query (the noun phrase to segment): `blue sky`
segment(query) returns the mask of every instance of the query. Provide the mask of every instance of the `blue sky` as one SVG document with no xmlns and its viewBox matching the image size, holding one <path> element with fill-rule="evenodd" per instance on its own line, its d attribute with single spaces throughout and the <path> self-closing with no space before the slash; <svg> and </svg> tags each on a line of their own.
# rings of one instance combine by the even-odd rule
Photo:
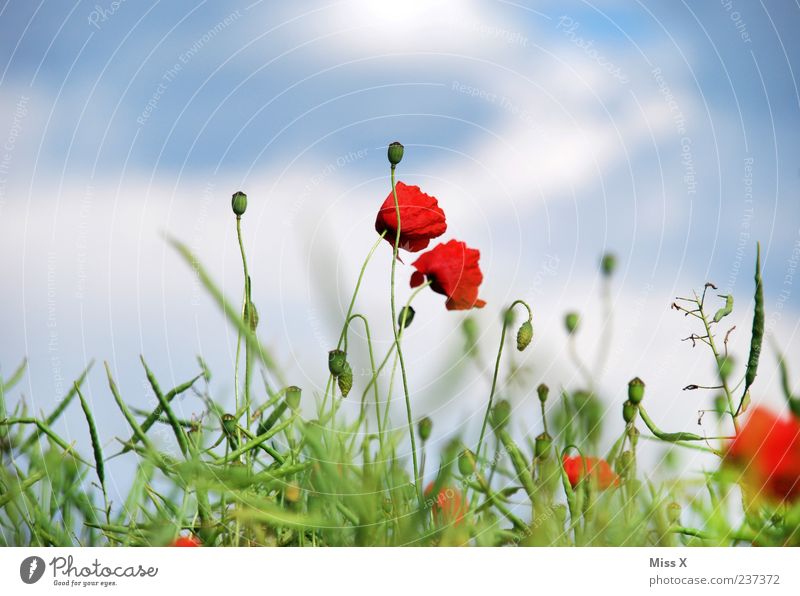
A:
<svg viewBox="0 0 800 596">
<path fill-rule="evenodd" d="M 712 373 L 707 357 L 678 340 L 691 331 L 686 321 L 668 309 L 671 299 L 710 280 L 736 297 L 734 348 L 747 350 L 756 239 L 763 244 L 769 331 L 787 352 L 797 345 L 800 299 L 793 285 L 800 237 L 798 136 L 800 113 L 798 89 L 800 4 L 783 1 L 540 3 L 430 1 L 382 2 L 34 2 L 7 0 L 0 9 L 0 132 L 6 148 L 0 159 L 0 269 L 5 283 L 0 365 L 5 374 L 26 354 L 32 371 L 22 391 L 34 407 L 48 409 L 90 358 L 110 360 L 130 401 L 147 402 L 137 355 L 145 352 L 166 386 L 192 376 L 198 352 L 218 371 L 214 390 L 230 401 L 234 336 L 162 238 L 165 232 L 188 241 L 233 298 L 240 292 L 240 272 L 229 198 L 240 187 L 251 196 L 245 227 L 263 336 L 290 375 L 311 394 L 324 382 L 324 354 L 334 340 L 361 261 L 373 241 L 374 211 L 387 193 L 386 142 L 400 139 L 408 148 L 398 176 L 438 197 L 448 216 L 451 235 L 481 249 L 488 307 L 478 315 L 488 351 L 495 348 L 499 308 L 520 296 L 533 304 L 537 337 L 529 364 L 552 385 L 578 383 L 565 357 L 561 315 L 579 308 L 587 317 L 581 347 L 591 353 L 599 320 L 597 260 L 608 249 L 621 259 L 614 287 L 617 340 L 603 384 L 609 402 L 620 400 L 620 383 L 639 373 L 666 397 Z M 438 413 L 457 432 L 473 433 L 486 394 L 479 374 L 453 387 L 440 370 L 452 366 L 462 314 L 444 313 L 439 295 L 421 296 L 420 316 L 408 338 L 420 413 Z M 376 320 L 387 315 L 387 251 L 379 252 L 369 271 L 358 307 Z M 107 436 L 122 432 L 98 366 L 89 383 L 92 398 L 108 421 Z M 690 424 L 699 403 L 666 398 L 653 409 L 678 424 Z M 762 398 L 780 404 L 771 353 L 761 373 Z M 375 323 L 377 341 L 388 345 L 391 327 Z M 200 406 L 186 402 L 187 416 Z"/>
</svg>

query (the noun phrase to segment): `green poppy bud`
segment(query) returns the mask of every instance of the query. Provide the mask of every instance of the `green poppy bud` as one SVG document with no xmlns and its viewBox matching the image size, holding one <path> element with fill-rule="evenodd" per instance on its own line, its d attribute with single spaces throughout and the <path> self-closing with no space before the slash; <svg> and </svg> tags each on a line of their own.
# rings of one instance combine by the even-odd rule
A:
<svg viewBox="0 0 800 596">
<path fill-rule="evenodd" d="M 222 425 L 224 432 L 228 435 L 234 435 L 236 431 L 236 427 L 237 425 L 235 417 L 231 414 L 225 414 L 222 418 Z"/>
<path fill-rule="evenodd" d="M 241 217 L 245 213 L 247 206 L 247 195 L 240 191 L 238 191 L 232 195 L 232 209 L 236 216 Z"/>
<path fill-rule="evenodd" d="M 578 326 L 580 318 L 578 313 L 574 312 L 570 312 L 565 315 L 565 325 L 567 332 L 571 334 L 577 331 Z"/>
<path fill-rule="evenodd" d="M 720 377 L 723 381 L 727 380 L 730 376 L 733 371 L 734 363 L 732 357 L 728 356 L 721 356 L 718 360 L 718 369 Z"/>
<path fill-rule="evenodd" d="M 629 423 L 633 422 L 636 418 L 638 413 L 638 406 L 630 401 L 626 401 L 623 405 L 623 418 L 625 423 Z"/>
<path fill-rule="evenodd" d="M 527 319 L 519 328 L 517 335 L 517 349 L 520 351 L 524 351 L 531 342 L 533 335 L 533 329 L 531 321 Z"/>
<path fill-rule="evenodd" d="M 680 504 L 676 502 L 670 502 L 666 508 L 667 518 L 671 524 L 679 524 L 681 515 L 682 511 L 682 508 Z"/>
<path fill-rule="evenodd" d="M 418 425 L 418 433 L 420 437 L 423 442 L 427 441 L 431 436 L 433 424 L 431 419 L 426 416 L 419 420 Z"/>
<path fill-rule="evenodd" d="M 389 144 L 388 149 L 388 159 L 391 165 L 395 166 L 400 163 L 403 157 L 404 153 L 404 146 L 400 143 L 395 141 Z"/>
<path fill-rule="evenodd" d="M 410 306 L 404 306 L 400 311 L 398 318 L 398 327 L 403 328 L 408 328 L 411 324 L 414 318 L 415 314 L 415 310 Z"/>
<path fill-rule="evenodd" d="M 473 355 L 477 352 L 478 332 L 477 324 L 474 318 L 469 316 L 462 321 L 462 329 L 465 339 L 465 352 L 469 355 Z"/>
<path fill-rule="evenodd" d="M 296 386 L 290 386 L 286 388 L 285 395 L 286 402 L 289 407 L 294 411 L 298 410 L 300 405 L 301 399 L 301 389 Z"/>
<path fill-rule="evenodd" d="M 345 362 L 344 368 L 339 376 L 338 374 L 337 381 L 342 397 L 347 397 L 353 385 L 353 373 L 349 363 Z"/>
<path fill-rule="evenodd" d="M 470 476 L 474 471 L 476 462 L 474 453 L 470 449 L 465 449 L 460 454 L 458 460 L 458 468 L 460 473 L 464 476 Z"/>
<path fill-rule="evenodd" d="M 628 450 L 622 452 L 616 462 L 617 473 L 623 477 L 627 477 L 632 467 L 633 463 L 633 453 Z"/>
<path fill-rule="evenodd" d="M 492 409 L 491 416 L 491 422 L 494 429 L 498 430 L 503 428 L 507 425 L 511 412 L 511 407 L 509 402 L 505 400 L 498 401 Z"/>
<path fill-rule="evenodd" d="M 604 276 L 609 277 L 613 274 L 617 264 L 616 256 L 612 253 L 607 253 L 602 256 L 601 262 L 601 270 Z"/>
<path fill-rule="evenodd" d="M 342 374 L 347 364 L 347 356 L 344 351 L 336 349 L 329 352 L 329 357 L 328 366 L 330 374 L 336 377 Z"/>
<path fill-rule="evenodd" d="M 550 453 L 552 445 L 552 438 L 546 431 L 536 437 L 535 442 L 535 456 L 539 459 L 544 459 L 548 457 Z"/>
<path fill-rule="evenodd" d="M 257 327 L 259 319 L 258 313 L 254 303 L 251 301 L 246 303 L 245 302 L 244 313 L 244 320 L 248 325 L 251 331 L 255 331 Z"/>
<path fill-rule="evenodd" d="M 548 397 L 549 392 L 549 388 L 546 384 L 542 383 L 537 388 L 538 397 L 541 403 L 545 403 Z"/>
<path fill-rule="evenodd" d="M 630 402 L 636 405 L 638 405 L 643 399 L 645 388 L 645 384 L 639 377 L 635 377 L 628 383 L 628 397 Z"/>
</svg>

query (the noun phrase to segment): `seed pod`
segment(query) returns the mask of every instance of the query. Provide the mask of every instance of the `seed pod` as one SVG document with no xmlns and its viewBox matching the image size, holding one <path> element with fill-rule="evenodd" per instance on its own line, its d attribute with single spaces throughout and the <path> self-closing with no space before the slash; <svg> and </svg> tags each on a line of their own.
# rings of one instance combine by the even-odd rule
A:
<svg viewBox="0 0 800 596">
<path fill-rule="evenodd" d="M 329 357 L 328 366 L 330 374 L 337 377 L 343 373 L 345 369 L 345 366 L 348 366 L 346 353 L 344 351 L 336 349 L 329 352 Z"/>
<path fill-rule="evenodd" d="M 545 403 L 548 397 L 549 392 L 549 388 L 546 384 L 542 383 L 537 388 L 538 397 L 541 403 Z"/>
<path fill-rule="evenodd" d="M 430 437 L 432 432 L 432 428 L 433 424 L 431 419 L 426 416 L 419 420 L 418 425 L 418 433 L 420 437 L 423 442 L 427 441 Z"/>
<path fill-rule="evenodd" d="M 337 378 L 338 385 L 342 395 L 342 397 L 347 397 L 352 387 L 353 383 L 353 375 L 352 370 L 349 363 L 345 362 L 344 369 L 341 373 Z"/>
<path fill-rule="evenodd" d="M 628 383 L 628 398 L 631 403 L 638 405 L 643 399 L 645 388 L 645 384 L 639 377 L 635 377 Z"/>
<path fill-rule="evenodd" d="M 507 425 L 511 412 L 511 407 L 509 402 L 505 400 L 498 401 L 492 409 L 491 418 L 492 427 L 497 430 L 502 429 Z"/>
<path fill-rule="evenodd" d="M 630 401 L 626 401 L 623 405 L 623 418 L 626 424 L 633 422 L 636 418 L 638 413 L 638 406 Z"/>
<path fill-rule="evenodd" d="M 415 310 L 410 306 L 404 306 L 400 311 L 398 318 L 398 327 L 403 328 L 408 328 L 411 324 L 414 319 L 415 315 Z"/>
<path fill-rule="evenodd" d="M 531 342 L 533 335 L 533 329 L 531 321 L 527 319 L 519 328 L 517 335 L 517 347 L 518 351 L 524 351 Z"/>
<path fill-rule="evenodd" d="M 464 476 L 469 476 L 474 472 L 476 463 L 475 456 L 471 450 L 465 449 L 460 454 L 458 460 L 458 468 L 460 473 Z"/>
<path fill-rule="evenodd" d="M 755 379 L 757 372 L 760 354 L 763 340 L 765 315 L 764 308 L 763 282 L 761 274 L 760 251 L 760 243 L 757 243 L 757 250 L 756 269 L 754 278 L 755 284 L 755 290 L 754 297 L 755 303 L 752 327 L 750 349 L 746 368 L 744 389 L 740 403 L 737 409 L 736 415 L 744 411 L 745 403 L 749 397 L 749 390 Z"/>
<path fill-rule="evenodd" d="M 546 431 L 536 437 L 535 442 L 535 456 L 539 459 L 546 459 L 550 453 L 552 445 L 552 438 Z"/>
<path fill-rule="evenodd" d="M 290 386 L 286 388 L 285 397 L 287 405 L 294 411 L 298 410 L 300 405 L 301 397 L 301 389 L 296 386 Z"/>
<path fill-rule="evenodd" d="M 403 157 L 404 153 L 404 146 L 400 143 L 395 141 L 389 144 L 387 153 L 388 159 L 391 165 L 395 166 L 400 163 Z"/>
<path fill-rule="evenodd" d="M 574 312 L 570 312 L 565 315 L 565 326 L 568 333 L 571 334 L 577 331 L 579 324 L 580 318 L 578 313 Z"/>
<path fill-rule="evenodd" d="M 236 216 L 241 217 L 245 213 L 247 206 L 247 195 L 240 191 L 238 191 L 232 195 L 232 209 Z"/>
<path fill-rule="evenodd" d="M 601 271 L 605 277 L 609 277 L 613 274 L 617 264 L 616 256 L 612 253 L 607 253 L 602 256 L 601 262 Z"/>
</svg>

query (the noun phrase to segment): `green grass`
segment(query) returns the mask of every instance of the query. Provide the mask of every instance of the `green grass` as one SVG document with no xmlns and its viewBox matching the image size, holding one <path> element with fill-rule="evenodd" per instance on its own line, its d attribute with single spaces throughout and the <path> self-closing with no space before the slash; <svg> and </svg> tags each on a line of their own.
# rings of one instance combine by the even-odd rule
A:
<svg viewBox="0 0 800 596">
<path fill-rule="evenodd" d="M 414 292 L 394 325 L 395 339 L 386 354 L 375 354 L 367 318 L 353 310 L 365 268 L 383 237 L 368 251 L 337 344 L 344 362 L 332 358 L 325 394 L 317 397 L 291 385 L 257 335 L 258 319 L 251 297 L 240 220 L 236 217 L 245 278 L 242 305 L 229 301 L 185 245 L 169 239 L 238 333 L 245 361 L 237 357 L 235 411 L 226 411 L 210 395 L 208 366 L 198 358 L 198 374 L 166 392 L 142 357 L 143 373 L 158 401 L 152 412 L 130 407 L 106 363 L 108 391 L 131 430 L 111 451 L 81 390 L 92 366 L 83 371 L 51 414 L 34 417 L 12 394 L 26 373 L 25 361 L 0 384 L 0 545 L 166 546 L 180 534 L 192 533 L 207 546 L 353 546 L 456 545 L 493 546 L 793 545 L 800 544 L 800 504 L 743 499 L 736 475 L 723 465 L 705 474 L 671 477 L 656 486 L 637 466 L 637 451 L 643 440 L 660 442 L 673 453 L 684 449 L 704 451 L 721 462 L 727 442 L 747 408 L 763 339 L 763 287 L 758 263 L 751 348 L 741 382 L 735 382 L 722 326 L 733 307 L 733 296 L 725 296 L 712 317 L 706 291 L 677 301 L 673 307 L 700 325 L 692 341 L 706 346 L 719 375 L 715 414 L 725 434 L 711 438 L 680 430 L 665 431 L 647 414 L 646 404 L 659 397 L 638 394 L 638 383 L 632 382 L 625 412 L 608 412 L 594 385 L 593 373 L 574 348 L 570 354 L 586 385 L 579 390 L 551 390 L 519 369 L 507 352 L 527 349 L 536 324 L 528 304 L 519 299 L 505 309 L 480 438 L 473 445 L 453 436 L 436 461 L 427 461 L 431 424 L 416 418 L 408 395 L 401 341 Z M 544 431 L 537 438 L 520 431 L 505 399 L 515 387 L 529 395 L 537 385 Z M 561 462 L 563 457 L 577 454 L 605 459 L 617 476 L 609 487 L 592 473 L 573 487 Z M 365 327 L 371 375 L 354 383 L 346 358 L 349 326 L 356 320 Z M 128 457 L 135 472 L 124 502 L 110 503 L 106 491 L 108 461 Z M 53 428 L 77 397 L 86 422 L 85 440 L 70 445 Z M 407 418 L 399 431 L 389 421 L 388 401 L 401 399 L 377 381 L 386 370 L 394 380 L 400 364 Z M 183 393 L 199 400 L 205 411 L 201 420 L 180 420 L 171 403 Z M 463 319 L 466 359 L 482 366 L 475 319 Z M 611 321 L 610 292 L 615 261 L 608 255 L 602 260 L 604 314 Z M 343 399 L 360 400 L 358 415 L 349 420 L 339 409 Z M 565 321 L 572 348 L 581 320 L 570 313 Z M 430 490 L 421 483 L 425 466 L 437 475 Z M 785 364 L 780 360 L 788 400 L 795 407 Z M 603 431 L 617 437 L 609 449 L 601 450 Z M 168 442 L 153 437 L 153 428 L 169 428 Z M 525 308 L 521 328 L 514 319 Z M 392 313 L 396 315 L 392 274 Z"/>
</svg>

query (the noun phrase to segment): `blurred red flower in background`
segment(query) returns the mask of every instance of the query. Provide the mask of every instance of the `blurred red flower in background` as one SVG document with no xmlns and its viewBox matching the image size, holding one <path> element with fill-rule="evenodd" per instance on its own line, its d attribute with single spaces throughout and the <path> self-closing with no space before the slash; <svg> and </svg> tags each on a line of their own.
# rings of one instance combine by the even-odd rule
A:
<svg viewBox="0 0 800 596">
<path fill-rule="evenodd" d="M 440 488 L 432 505 L 432 510 L 435 522 L 440 525 L 444 525 L 452 523 L 456 525 L 460 524 L 468 510 L 468 504 L 459 491 L 449 486 Z M 430 497 L 433 491 L 435 483 L 431 482 L 426 488 L 424 492 L 426 498 Z"/>
<path fill-rule="evenodd" d="M 444 211 L 438 206 L 436 198 L 422 192 L 418 186 L 410 186 L 398 181 L 395 185 L 400 213 L 400 236 L 399 247 L 411 252 L 417 252 L 424 249 L 428 246 L 431 239 L 441 236 L 446 231 L 447 227 Z M 375 224 L 375 228 L 378 233 L 387 232 L 385 238 L 393 247 L 396 239 L 397 227 L 397 215 L 393 193 L 390 192 L 378 212 Z"/>
<path fill-rule="evenodd" d="M 418 270 L 411 275 L 411 288 L 423 284 L 426 278 L 431 281 L 431 290 L 447 296 L 446 306 L 447 310 L 465 310 L 473 308 L 482 308 L 486 303 L 478 297 L 478 287 L 482 282 L 483 276 L 478 263 L 480 255 L 479 250 L 468 248 L 464 242 L 453 240 L 438 245 L 418 258 L 412 265 Z"/>
<path fill-rule="evenodd" d="M 728 448 L 725 460 L 741 468 L 743 479 L 761 495 L 784 501 L 795 500 L 800 494 L 800 421 L 793 416 L 781 418 L 762 406 L 753 409 L 746 422 Z"/>
<path fill-rule="evenodd" d="M 189 536 L 180 536 L 173 541 L 169 546 L 174 547 L 198 547 L 202 545 L 201 541 L 196 536 L 191 535 Z"/>
<path fill-rule="evenodd" d="M 604 460 L 592 457 L 583 458 L 579 456 L 564 456 L 562 463 L 570 483 L 573 488 L 583 479 L 586 469 L 592 478 L 596 480 L 599 488 L 605 489 L 619 484 L 619 478 L 616 473 L 612 470 L 609 464 Z"/>
</svg>

